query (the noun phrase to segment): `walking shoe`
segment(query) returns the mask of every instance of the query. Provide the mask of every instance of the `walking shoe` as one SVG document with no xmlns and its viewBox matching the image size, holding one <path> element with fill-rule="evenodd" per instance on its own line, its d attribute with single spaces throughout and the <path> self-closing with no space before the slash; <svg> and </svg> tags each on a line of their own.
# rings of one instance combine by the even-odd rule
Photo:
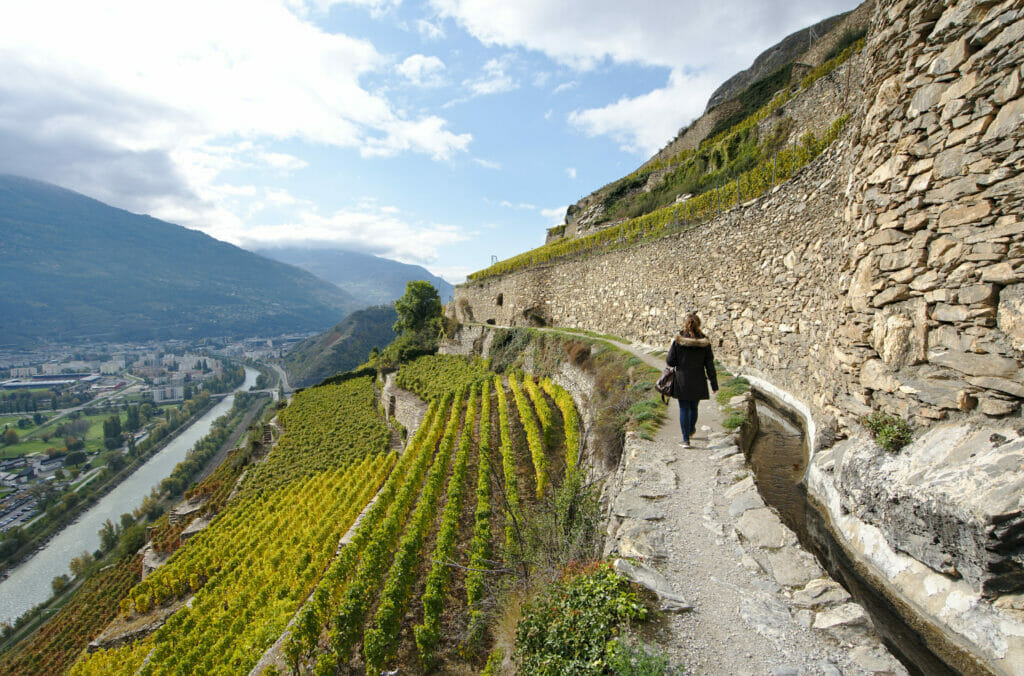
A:
<svg viewBox="0 0 1024 676">
<path fill-rule="evenodd" d="M 690 449 L 692 445 L 688 442 L 684 441 L 679 444 L 681 448 L 686 449 Z"/>
</svg>

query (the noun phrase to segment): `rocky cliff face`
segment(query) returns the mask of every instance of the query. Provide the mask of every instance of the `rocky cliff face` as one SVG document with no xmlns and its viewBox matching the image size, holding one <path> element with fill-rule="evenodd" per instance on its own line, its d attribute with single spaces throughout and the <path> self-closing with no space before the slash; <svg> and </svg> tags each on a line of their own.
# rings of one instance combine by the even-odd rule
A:
<svg viewBox="0 0 1024 676">
<path fill-rule="evenodd" d="M 770 74 L 779 68 L 793 61 L 809 50 L 815 42 L 830 32 L 848 14 L 844 13 L 829 18 L 793 33 L 761 53 L 749 68 L 734 75 L 727 80 L 713 92 L 706 106 L 706 112 L 736 96 L 750 84 Z"/>
</svg>

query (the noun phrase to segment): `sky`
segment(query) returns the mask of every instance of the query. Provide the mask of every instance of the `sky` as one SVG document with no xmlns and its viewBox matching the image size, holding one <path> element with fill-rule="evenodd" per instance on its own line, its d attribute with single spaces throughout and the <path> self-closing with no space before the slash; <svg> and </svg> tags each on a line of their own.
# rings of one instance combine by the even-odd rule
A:
<svg viewBox="0 0 1024 676">
<path fill-rule="evenodd" d="M 702 112 L 713 89 L 787 34 L 859 4 L 849 0 L 501 0 L 178 0 L 172 3 L 143 0 L 0 0 L 0 172 L 48 181 L 122 208 L 193 228 L 246 248 L 300 245 L 340 247 L 419 264 L 455 283 L 498 259 L 541 245 L 547 228 L 562 222 L 567 205 L 635 169 Z"/>
</svg>

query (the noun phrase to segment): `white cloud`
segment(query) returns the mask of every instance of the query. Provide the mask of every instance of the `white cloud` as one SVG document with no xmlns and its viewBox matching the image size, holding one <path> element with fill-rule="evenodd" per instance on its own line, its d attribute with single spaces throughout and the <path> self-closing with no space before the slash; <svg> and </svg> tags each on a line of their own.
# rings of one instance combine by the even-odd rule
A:
<svg viewBox="0 0 1024 676">
<path fill-rule="evenodd" d="M 577 176 L 577 169 L 574 167 L 569 167 L 565 170 L 567 175 L 570 179 L 575 180 Z"/>
<path fill-rule="evenodd" d="M 535 205 L 527 203 L 513 203 L 507 200 L 504 200 L 499 203 L 499 205 L 505 208 L 515 209 L 520 210 L 536 210 L 537 208 Z"/>
<path fill-rule="evenodd" d="M 293 171 L 304 168 L 308 166 L 307 162 L 290 154 L 274 152 L 260 152 L 258 156 L 260 160 L 268 166 L 283 171 Z"/>
<path fill-rule="evenodd" d="M 433 115 L 416 121 L 393 119 L 384 126 L 384 134 L 378 137 L 368 139 L 360 152 L 365 157 L 389 157 L 404 151 L 415 150 L 428 153 L 436 160 L 449 160 L 455 152 L 465 151 L 472 138 L 471 133 L 455 134 L 445 129 L 446 121 Z"/>
<path fill-rule="evenodd" d="M 749 66 L 757 54 L 790 33 L 841 11 L 855 8 L 857 0 L 791 0 L 785 3 L 748 0 L 733 3 L 713 2 L 624 3 L 619 0 L 524 0 L 497 4 L 488 0 L 429 0 L 439 15 L 453 20 L 487 46 L 537 50 L 570 67 L 585 72 L 607 61 L 665 68 L 669 72 L 667 85 L 643 95 L 574 114 L 573 120 L 590 134 L 609 134 L 629 149 L 646 153 L 670 139 L 678 128 L 700 113 L 714 89 L 733 74 Z M 630 119 L 626 111 L 641 113 Z"/>
<path fill-rule="evenodd" d="M 593 136 L 607 135 L 617 141 L 622 149 L 647 156 L 655 152 L 676 135 L 681 125 L 679 120 L 692 120 L 703 112 L 706 97 L 694 97 L 693 91 L 706 91 L 710 93 L 721 82 L 706 74 L 692 77 L 673 71 L 667 86 L 633 98 L 624 97 L 616 102 L 600 108 L 573 111 L 568 117 L 569 122 L 588 135 Z"/>
<path fill-rule="evenodd" d="M 478 165 L 484 168 L 494 170 L 500 170 L 503 166 L 498 162 L 489 160 L 481 158 L 473 158 L 473 162 Z"/>
<path fill-rule="evenodd" d="M 512 58 L 509 54 L 502 57 L 488 60 L 483 67 L 483 74 L 475 80 L 466 80 L 463 84 L 468 87 L 474 96 L 482 96 L 511 91 L 517 89 L 519 85 L 517 81 L 507 73 L 507 69 L 511 64 Z"/>
<path fill-rule="evenodd" d="M 306 0 L 307 4 L 311 5 L 320 12 L 325 13 L 332 7 L 336 5 L 348 5 L 360 7 L 365 9 L 375 18 L 380 18 L 395 9 L 401 4 L 401 0 Z M 288 0 L 290 4 L 302 5 L 302 0 Z"/>
<path fill-rule="evenodd" d="M 415 54 L 408 57 L 397 66 L 396 70 L 412 84 L 423 87 L 438 87 L 444 84 L 443 72 L 445 71 L 445 65 L 437 56 L 428 56 L 421 54 Z"/>
<path fill-rule="evenodd" d="M 415 23 L 418 32 L 424 40 L 431 41 L 439 40 L 445 38 L 445 31 L 439 22 L 435 23 L 425 19 L 418 19 Z"/>
<path fill-rule="evenodd" d="M 552 92 L 554 94 L 558 94 L 578 86 L 578 82 L 574 80 L 559 84 Z"/>
<path fill-rule="evenodd" d="M 462 265 L 456 266 L 439 267 L 435 266 L 431 266 L 431 272 L 441 277 L 452 284 L 460 284 L 465 282 L 468 274 L 486 266 L 486 263 L 478 268 L 463 266 Z"/>
<path fill-rule="evenodd" d="M 428 264 L 437 260 L 439 248 L 467 240 L 466 234 L 456 226 L 433 223 L 412 223 L 398 209 L 366 202 L 325 215 L 307 204 L 295 213 L 293 220 L 280 223 L 219 229 L 214 236 L 248 248 L 257 248 L 290 245 L 327 245 L 356 250 L 419 264 Z"/>
<path fill-rule="evenodd" d="M 285 206 L 304 205 L 311 206 L 308 201 L 296 197 L 288 191 L 284 189 L 279 189 L 267 188 L 265 191 L 266 199 L 273 204 L 279 206 Z"/>
<path fill-rule="evenodd" d="M 412 151 L 443 161 L 466 150 L 472 135 L 448 130 L 446 121 L 436 116 L 403 114 L 381 94 L 364 88 L 361 79 L 390 65 L 369 41 L 325 31 L 302 18 L 301 8 L 328 9 L 331 3 L 299 5 L 292 0 L 182 0 L 172 5 L 119 0 L 74 3 L 40 0 L 5 13 L 0 24 L 0 156 L 0 170 L 51 180 L 121 206 L 173 218 L 186 225 L 220 223 L 229 228 L 238 220 L 215 202 L 218 192 L 210 188 L 222 171 L 239 167 L 288 172 L 306 167 L 306 161 L 269 147 L 285 140 L 356 151 L 367 157 Z M 388 11 L 397 1 L 358 0 L 367 9 Z M 42 155 L 61 158 L 43 167 Z"/>
<path fill-rule="evenodd" d="M 541 215 L 552 225 L 559 225 L 563 223 L 568 206 L 562 206 L 553 208 L 540 210 Z"/>
</svg>

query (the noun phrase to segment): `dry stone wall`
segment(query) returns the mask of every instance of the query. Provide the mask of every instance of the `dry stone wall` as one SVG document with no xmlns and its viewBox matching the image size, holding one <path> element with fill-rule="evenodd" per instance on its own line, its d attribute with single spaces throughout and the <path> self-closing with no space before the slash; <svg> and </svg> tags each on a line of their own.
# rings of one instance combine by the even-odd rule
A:
<svg viewBox="0 0 1024 676">
<path fill-rule="evenodd" d="M 850 329 L 843 353 L 860 379 L 859 402 L 937 420 L 958 411 L 1000 416 L 1016 412 L 1024 395 L 1020 367 L 1022 341 L 1020 301 L 1024 269 L 1024 225 L 1021 221 L 1024 182 L 1019 174 L 1024 163 L 1024 101 L 1021 88 L 1024 36 L 1024 2 L 887 2 L 880 5 L 868 45 L 870 68 L 865 90 L 872 93 L 853 151 L 856 155 L 845 216 L 861 240 L 851 253 L 847 311 Z"/>
<path fill-rule="evenodd" d="M 651 345 L 667 346 L 688 310 L 700 311 L 719 359 L 758 372 L 791 391 L 813 393 L 820 417 L 838 416 L 852 401 L 847 393 L 854 379 L 834 358 L 833 349 L 842 329 L 840 279 L 847 264 L 847 250 L 854 245 L 852 231 L 842 217 L 845 201 L 835 182 L 847 162 L 848 141 L 841 139 L 815 162 L 771 195 L 741 206 L 697 228 L 634 248 L 527 270 L 457 288 L 455 306 L 461 318 L 507 325 L 527 325 L 541 321 L 561 326 L 602 331 Z"/>
<path fill-rule="evenodd" d="M 833 430 L 854 428 L 856 419 L 877 407 L 903 415 L 919 426 L 947 419 L 1017 417 L 1024 392 L 1020 368 L 1024 335 L 1024 175 L 1024 97 L 1024 10 L 1021 1 L 900 2 L 878 2 L 863 61 L 849 64 L 860 72 L 859 96 L 849 98 L 853 121 L 844 136 L 812 164 L 776 191 L 686 232 L 626 250 L 540 267 L 457 288 L 456 307 L 463 319 L 518 325 L 541 322 L 613 333 L 653 345 L 667 345 L 687 310 L 701 312 L 719 358 L 796 393 L 810 404 L 823 442 Z"/>
</svg>

